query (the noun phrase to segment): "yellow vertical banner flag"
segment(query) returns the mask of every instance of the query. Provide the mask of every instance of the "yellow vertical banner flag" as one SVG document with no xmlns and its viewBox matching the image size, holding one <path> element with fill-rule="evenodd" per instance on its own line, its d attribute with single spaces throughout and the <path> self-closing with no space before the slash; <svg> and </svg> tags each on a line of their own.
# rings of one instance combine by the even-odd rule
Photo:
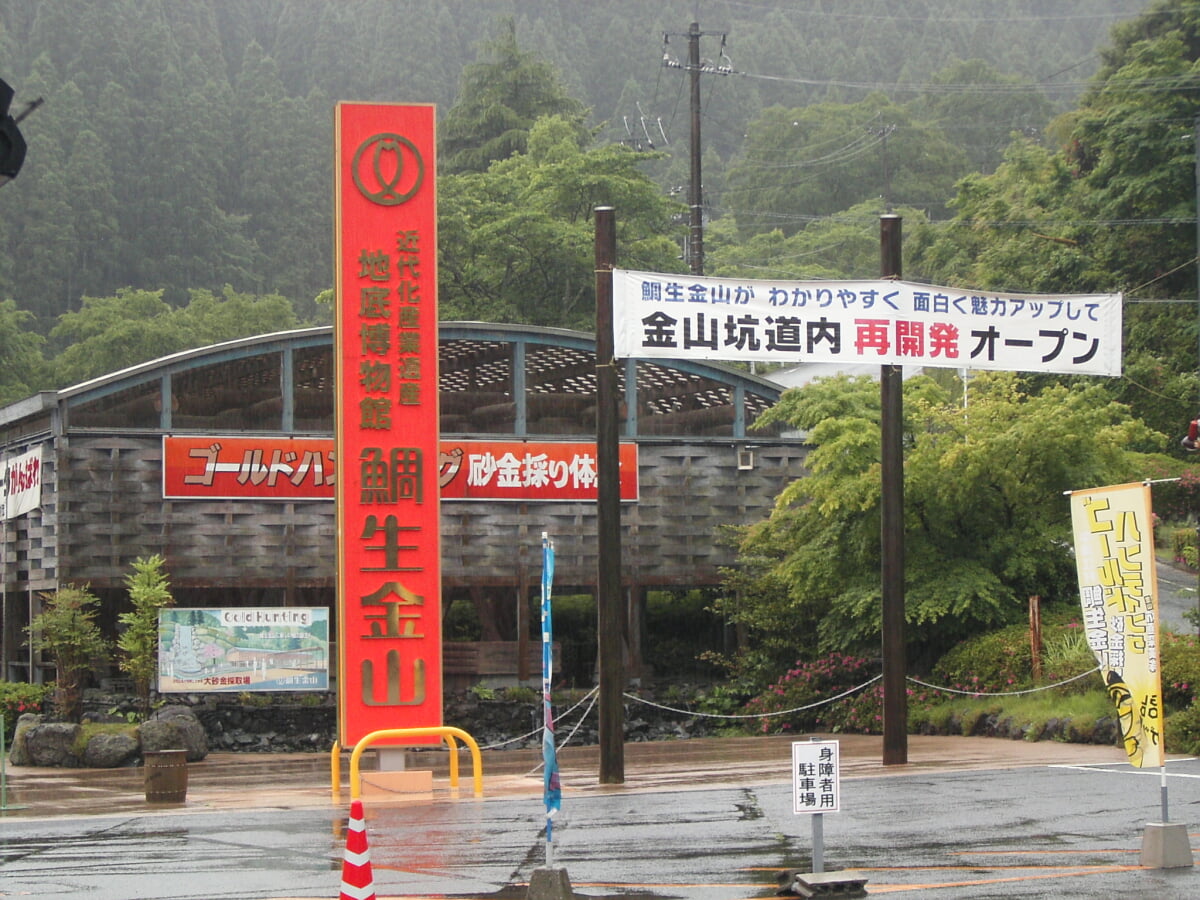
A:
<svg viewBox="0 0 1200 900">
<path fill-rule="evenodd" d="M 1158 634 L 1158 606 L 1150 486 L 1142 482 L 1071 492 L 1070 497 L 1075 550 L 1083 618 L 1088 643 L 1097 660 L 1107 692 L 1117 708 L 1123 742 L 1131 764 L 1139 768 L 1164 765 L 1163 713 Z"/>
</svg>

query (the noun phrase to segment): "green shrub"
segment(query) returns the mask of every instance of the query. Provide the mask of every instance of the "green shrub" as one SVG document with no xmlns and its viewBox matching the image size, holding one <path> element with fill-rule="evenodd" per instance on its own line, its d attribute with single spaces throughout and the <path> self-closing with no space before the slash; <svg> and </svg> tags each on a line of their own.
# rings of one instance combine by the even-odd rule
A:
<svg viewBox="0 0 1200 900">
<path fill-rule="evenodd" d="M 1011 626 L 967 639 L 946 653 L 934 666 L 932 680 L 935 685 L 962 691 L 988 693 L 1016 690 L 1032 685 L 1032 672 L 1029 627 L 1023 624 Z"/>
<path fill-rule="evenodd" d="M 39 594 L 44 608 L 26 629 L 31 647 L 36 651 L 48 653 L 56 663 L 56 682 L 55 703 L 58 714 L 67 722 L 79 722 L 82 714 L 82 700 L 84 683 L 98 664 L 108 660 L 111 648 L 98 623 L 100 600 L 85 587 L 68 584 L 55 591 Z"/>
<path fill-rule="evenodd" d="M 4 716 L 6 742 L 11 740 L 18 718 L 25 713 L 39 714 L 43 712 L 46 698 L 50 696 L 55 686 L 51 684 L 39 685 L 16 682 L 0 681 L 0 712 Z"/>
<path fill-rule="evenodd" d="M 1085 629 L 1078 622 L 1071 622 L 1064 626 L 1054 627 L 1043 633 L 1043 681 L 1047 684 L 1059 684 L 1065 682 L 1059 690 L 1068 693 L 1087 693 L 1101 684 L 1100 675 L 1096 673 L 1090 677 L 1076 677 L 1097 667 L 1097 659 L 1088 644 Z"/>
<path fill-rule="evenodd" d="M 467 690 L 471 694 L 477 699 L 483 701 L 493 701 L 498 699 L 498 694 L 496 690 L 482 682 L 479 682 L 470 686 Z"/>
<path fill-rule="evenodd" d="M 1197 568 L 1197 529 L 1192 527 L 1178 527 L 1171 534 L 1171 548 L 1172 556 L 1175 561 L 1183 563 L 1193 568 Z"/>
<path fill-rule="evenodd" d="M 1166 752 L 1194 755 L 1200 754 L 1200 705 L 1193 703 L 1190 707 L 1174 714 L 1167 716 L 1165 724 Z"/>
<path fill-rule="evenodd" d="M 697 710 L 704 714 L 722 716 L 745 715 L 744 707 L 754 692 L 737 681 L 715 683 L 686 695 L 682 692 L 668 690 L 666 700 L 669 705 L 684 706 L 694 702 Z M 727 727 L 733 729 L 748 730 L 746 723 L 751 720 L 739 720 L 733 719 Z"/>
<path fill-rule="evenodd" d="M 504 687 L 501 693 L 504 700 L 509 702 L 525 704 L 531 704 L 540 703 L 542 699 L 541 693 L 528 686 L 520 685 Z"/>
<path fill-rule="evenodd" d="M 1034 686 L 1029 625 L 1022 623 L 969 638 L 945 654 L 934 666 L 931 679 L 935 685 L 974 693 L 999 693 L 1026 689 Z M 1042 611 L 1042 684 L 1058 684 L 1096 668 L 1097 662 L 1087 643 L 1085 630 L 1079 622 L 1078 607 L 1073 604 Z M 1099 683 L 1085 677 L 1066 685 L 1063 690 L 1084 694 Z"/>
<path fill-rule="evenodd" d="M 156 554 L 149 557 L 134 559 L 132 572 L 125 577 L 131 608 L 119 614 L 118 621 L 125 627 L 116 641 L 121 652 L 118 661 L 119 668 L 132 679 L 143 719 L 149 717 L 151 707 L 150 694 L 158 669 L 159 611 L 174 605 L 175 601 L 169 589 L 169 582 L 162 569 L 166 562 L 164 557 Z"/>
<path fill-rule="evenodd" d="M 1200 646 L 1195 635 L 1179 635 L 1172 632 L 1162 632 L 1160 636 L 1161 678 L 1164 706 L 1168 714 L 1187 709 L 1194 704 L 1196 690 L 1200 683 Z"/>
<path fill-rule="evenodd" d="M 743 712 L 762 716 L 759 729 L 764 733 L 799 733 L 811 731 L 878 731 L 878 695 L 869 689 L 852 697 L 832 699 L 871 680 L 878 672 L 878 662 L 837 652 L 810 662 L 799 661 L 778 680 L 746 704 Z M 788 711 L 785 715 L 762 715 Z"/>
</svg>

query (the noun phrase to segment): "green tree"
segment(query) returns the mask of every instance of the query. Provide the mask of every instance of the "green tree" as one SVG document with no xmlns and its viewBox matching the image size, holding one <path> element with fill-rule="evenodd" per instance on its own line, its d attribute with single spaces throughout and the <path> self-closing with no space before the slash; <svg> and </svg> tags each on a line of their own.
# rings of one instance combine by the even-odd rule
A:
<svg viewBox="0 0 1200 900">
<path fill-rule="evenodd" d="M 0 301 L 0 404 L 10 403 L 24 398 L 46 386 L 48 371 L 42 352 L 45 340 L 29 328 L 35 320 L 33 314 L 18 308 L 13 300 Z"/>
<path fill-rule="evenodd" d="M 733 217 L 718 219 L 705 231 L 706 274 L 719 277 L 770 278 L 801 280 L 826 280 L 876 278 L 879 274 L 879 218 L 885 211 L 883 200 L 876 198 L 856 205 L 835 216 L 812 222 L 801 231 L 786 236 L 780 229 L 755 234 L 746 240 L 740 240 Z M 900 208 L 893 211 L 903 217 L 906 228 L 913 228 L 926 220 L 923 211 L 911 208 Z"/>
<path fill-rule="evenodd" d="M 171 313 L 171 318 L 180 323 L 187 336 L 188 346 L 193 347 L 295 328 L 299 324 L 292 305 L 285 297 L 276 294 L 256 295 L 239 292 L 226 285 L 219 295 L 206 289 L 194 289 L 189 292 L 189 304 Z"/>
<path fill-rule="evenodd" d="M 502 21 L 493 40 L 483 45 L 479 59 L 464 70 L 459 98 L 447 114 L 440 128 L 440 166 L 444 173 L 484 172 L 492 162 L 524 152 L 534 123 L 543 116 L 560 116 L 570 125 L 577 147 L 583 147 L 589 139 L 583 123 L 587 111 L 582 103 L 568 95 L 554 69 L 535 54 L 521 50 L 517 42 L 515 22 L 510 18 Z"/>
<path fill-rule="evenodd" d="M 1153 427 L 1178 434 L 1196 414 L 1197 346 L 1195 239 L 1195 119 L 1200 110 L 1200 8 L 1180 0 L 1160 0 L 1135 20 L 1114 29 L 1114 43 L 1103 52 L 1104 65 L 1076 110 L 1060 117 L 1048 130 L 1060 146 L 1048 149 L 1025 137 L 1011 144 L 993 176 L 969 175 L 958 185 L 955 219 L 948 225 L 924 229 L 911 243 L 910 269 L 927 280 L 1001 290 L 1036 292 L 1125 291 L 1125 377 L 1106 383 L 1109 391 Z"/>
<path fill-rule="evenodd" d="M 1050 603 L 1075 596 L 1067 507 L 1062 492 L 1084 486 L 1121 482 L 1135 477 L 1134 458 L 1126 450 L 1134 440 L 1147 440 L 1146 429 L 1096 386 L 1072 390 L 1060 385 L 1029 395 L 1014 374 L 989 372 L 971 381 L 968 405 L 951 402 L 945 392 L 924 376 L 911 379 L 905 384 L 905 593 L 910 653 L 916 665 L 926 664 L 969 634 L 1017 621 L 1034 593 Z M 880 637 L 880 530 L 879 387 L 870 378 L 837 377 L 788 391 L 764 419 L 785 422 L 808 433 L 810 475 L 787 486 L 769 518 L 740 535 L 739 567 L 717 609 L 751 631 L 752 654 L 745 662 L 757 675 L 770 677 L 795 660 L 797 650 L 874 652 Z"/>
<path fill-rule="evenodd" d="M 118 618 L 124 629 L 118 636 L 117 644 L 121 654 L 118 666 L 132 679 L 144 719 L 150 714 L 150 692 L 157 670 L 159 627 L 158 623 L 159 611 L 175 605 L 168 579 L 163 570 L 165 559 L 158 554 L 148 557 L 140 557 L 133 561 L 133 572 L 124 578 L 132 608 L 119 614 Z"/>
<path fill-rule="evenodd" d="M 1003 153 L 1015 133 L 1031 136 L 1043 132 L 1053 116 L 1051 104 L 1038 85 L 1023 77 L 1004 74 L 993 65 L 981 59 L 954 62 L 936 74 L 930 82 L 935 88 L 909 104 L 914 112 L 954 137 L 963 147 L 973 168 L 983 172 L 993 171 L 1003 158 Z M 963 89 L 969 85 L 976 90 Z"/>
<path fill-rule="evenodd" d="M 43 603 L 43 611 L 34 617 L 26 630 L 33 651 L 47 653 L 54 659 L 56 667 L 56 707 L 59 715 L 67 721 L 77 722 L 81 719 L 83 690 L 88 674 L 94 667 L 107 661 L 111 649 L 97 622 L 100 600 L 85 587 L 66 585 L 57 590 L 39 595 Z"/>
<path fill-rule="evenodd" d="M 236 292 L 227 286 L 219 297 L 208 290 L 191 290 L 189 305 L 175 310 L 163 298 L 163 291 L 148 291 L 123 288 L 112 297 L 83 297 L 81 310 L 62 315 L 50 335 L 52 343 L 63 348 L 53 361 L 55 383 L 62 387 L 188 348 L 296 327 L 296 317 L 289 301 L 276 295 L 260 297 Z"/>
<path fill-rule="evenodd" d="M 856 104 L 823 103 L 801 108 L 772 107 L 763 111 L 750 125 L 740 158 L 730 166 L 723 202 L 734 213 L 744 234 L 779 228 L 787 235 L 796 232 L 814 217 L 830 215 L 873 197 L 883 197 L 886 203 L 941 208 L 942 202 L 931 198 L 951 197 L 954 182 L 968 171 L 967 155 L 938 128 L 917 119 L 910 111 L 877 93 Z"/>
<path fill-rule="evenodd" d="M 52 344 L 63 348 L 53 361 L 54 377 L 57 387 L 75 383 L 186 348 L 186 341 L 177 329 L 166 329 L 163 324 L 170 321 L 171 308 L 162 298 L 163 291 L 147 291 L 122 288 L 112 297 L 83 297 L 79 311 L 64 313 L 50 333 Z"/>
<path fill-rule="evenodd" d="M 530 131 L 527 152 L 493 164 L 486 172 L 447 177 L 442 182 L 439 203 L 439 286 L 442 317 L 582 328 L 594 328 L 594 207 L 605 205 L 616 207 L 619 251 L 623 267 L 665 271 L 678 267 L 678 249 L 670 235 L 678 230 L 672 219 L 680 209 L 638 171 L 639 155 L 621 145 L 580 150 L 572 123 L 556 115 L 538 121 Z"/>
</svg>

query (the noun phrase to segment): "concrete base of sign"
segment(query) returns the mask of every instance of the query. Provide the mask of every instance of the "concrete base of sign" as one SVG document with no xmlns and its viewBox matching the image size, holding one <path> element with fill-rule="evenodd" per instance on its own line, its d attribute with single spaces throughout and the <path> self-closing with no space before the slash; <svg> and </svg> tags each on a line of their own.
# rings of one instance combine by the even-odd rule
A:
<svg viewBox="0 0 1200 900">
<path fill-rule="evenodd" d="M 407 770 L 405 771 L 387 771 L 365 772 L 360 775 L 362 795 L 364 799 L 372 797 L 379 798 L 397 794 L 409 795 L 422 793 L 432 795 L 433 787 L 433 774 L 431 770 Z"/>
<path fill-rule="evenodd" d="M 1152 868 L 1170 868 L 1193 867 L 1194 861 L 1186 826 L 1181 823 L 1146 823 L 1140 858 L 1141 865 Z"/>
<path fill-rule="evenodd" d="M 540 867 L 532 870 L 527 893 L 527 900 L 570 900 L 574 897 L 573 890 L 566 869 L 562 867 Z"/>
<path fill-rule="evenodd" d="M 407 747 L 394 747 L 380 746 L 375 749 L 378 762 L 378 771 L 404 771 L 407 767 Z"/>
<path fill-rule="evenodd" d="M 805 898 L 822 897 L 860 898 L 868 896 L 865 886 L 868 879 L 853 871 L 839 871 L 818 873 L 800 872 L 790 869 L 781 880 L 781 886 L 778 895 L 793 895 Z"/>
</svg>

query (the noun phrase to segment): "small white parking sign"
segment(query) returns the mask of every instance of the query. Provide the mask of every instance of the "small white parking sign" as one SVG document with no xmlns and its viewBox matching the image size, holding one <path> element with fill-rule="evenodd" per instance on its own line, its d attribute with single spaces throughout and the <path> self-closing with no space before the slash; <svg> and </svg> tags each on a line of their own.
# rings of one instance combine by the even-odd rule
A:
<svg viewBox="0 0 1200 900">
<path fill-rule="evenodd" d="M 792 761 L 794 814 L 836 812 L 840 810 L 840 788 L 839 741 L 809 741 L 792 743 Z"/>
</svg>

